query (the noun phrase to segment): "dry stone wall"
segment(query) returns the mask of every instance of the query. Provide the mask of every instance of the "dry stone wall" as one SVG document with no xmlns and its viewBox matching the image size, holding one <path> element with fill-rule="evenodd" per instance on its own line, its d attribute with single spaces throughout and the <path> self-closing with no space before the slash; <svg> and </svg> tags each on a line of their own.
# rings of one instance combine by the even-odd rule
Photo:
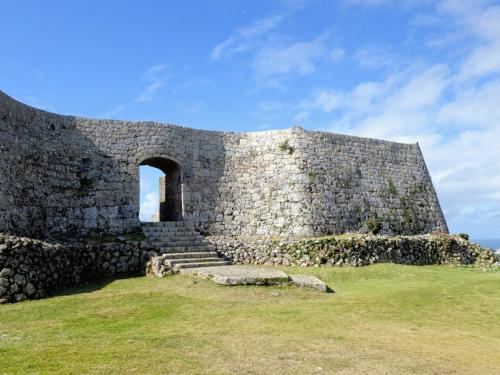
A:
<svg viewBox="0 0 500 375">
<path fill-rule="evenodd" d="M 52 241 L 49 242 L 22 237 L 0 234 L 0 302 L 17 302 L 27 299 L 34 299 L 44 297 L 61 288 L 77 285 L 84 281 L 121 274 L 136 274 L 144 272 L 144 268 L 150 249 L 141 245 L 141 240 L 126 238 L 97 238 L 84 241 L 74 241 L 61 243 Z"/>
<path fill-rule="evenodd" d="M 150 122 L 134 122 L 85 119 L 48 113 L 22 104 L 0 92 L 0 231 L 39 238 L 133 233 L 140 231 L 138 166 L 149 158 L 164 158 L 175 161 L 181 167 L 183 220 L 192 222 L 196 230 L 206 235 L 314 235 L 366 230 L 368 220 L 379 222 L 382 234 L 410 234 L 448 231 L 419 146 L 318 132 L 306 131 L 300 128 L 254 133 L 236 133 L 205 131 Z"/>
<path fill-rule="evenodd" d="M 337 237 L 331 236 L 320 238 L 305 238 L 301 239 L 288 237 L 278 238 L 253 236 L 249 237 L 234 237 L 214 236 L 209 238 L 216 248 L 219 255 L 237 264 L 316 266 L 322 265 L 329 266 L 360 266 L 378 263 L 393 263 L 413 265 L 447 264 L 464 265 L 475 265 L 488 268 L 498 266 L 500 261 L 500 256 L 490 249 L 486 249 L 459 236 L 444 234 L 408 236 L 384 236 L 362 235 L 357 234 Z"/>
</svg>

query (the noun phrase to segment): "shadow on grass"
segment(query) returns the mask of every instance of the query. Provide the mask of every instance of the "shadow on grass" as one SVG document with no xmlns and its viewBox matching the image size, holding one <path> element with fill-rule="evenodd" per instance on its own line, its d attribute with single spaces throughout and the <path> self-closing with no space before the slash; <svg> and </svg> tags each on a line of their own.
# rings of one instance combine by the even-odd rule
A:
<svg viewBox="0 0 500 375">
<path fill-rule="evenodd" d="M 91 293 L 99 290 L 105 287 L 109 284 L 117 280 L 126 279 L 130 279 L 134 278 L 145 277 L 144 275 L 136 274 L 126 274 L 128 275 L 105 276 L 97 278 L 91 280 L 87 280 L 77 285 L 73 286 L 64 287 L 53 292 L 45 298 L 51 298 L 63 296 L 69 296 L 78 294 L 82 294 Z"/>
</svg>

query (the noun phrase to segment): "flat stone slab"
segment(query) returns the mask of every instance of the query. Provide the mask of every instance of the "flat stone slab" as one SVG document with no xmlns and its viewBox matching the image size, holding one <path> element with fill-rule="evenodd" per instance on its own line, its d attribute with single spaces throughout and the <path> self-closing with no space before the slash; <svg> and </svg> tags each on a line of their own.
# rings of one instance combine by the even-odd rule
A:
<svg viewBox="0 0 500 375">
<path fill-rule="evenodd" d="M 271 269 L 251 266 L 239 265 L 232 265 L 228 266 L 204 267 L 197 268 L 183 269 L 179 270 L 181 274 L 201 276 L 210 279 L 219 284 L 224 285 L 273 285 L 288 284 L 289 278 L 287 274 L 282 271 Z"/>
<path fill-rule="evenodd" d="M 231 286 L 240 285 L 293 285 L 301 287 L 312 288 L 317 289 L 323 292 L 334 292 L 324 282 L 314 276 L 306 275 L 288 275 L 284 272 L 280 270 L 254 266 L 242 265 L 231 265 L 227 266 L 204 267 L 180 269 L 180 273 L 186 275 L 192 275 L 210 279 L 218 284 Z"/>
</svg>

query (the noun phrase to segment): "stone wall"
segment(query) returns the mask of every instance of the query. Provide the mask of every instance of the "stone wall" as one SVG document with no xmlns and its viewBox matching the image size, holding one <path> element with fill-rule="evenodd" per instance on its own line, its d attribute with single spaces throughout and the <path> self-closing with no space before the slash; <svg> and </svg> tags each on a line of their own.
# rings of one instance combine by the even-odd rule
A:
<svg viewBox="0 0 500 375">
<path fill-rule="evenodd" d="M 215 245 L 218 254 L 238 264 L 315 266 L 319 265 L 332 266 L 360 266 L 378 263 L 393 263 L 415 265 L 446 264 L 475 264 L 485 266 L 491 266 L 500 261 L 500 257 L 491 250 L 483 248 L 458 236 L 440 234 L 434 235 L 400 236 L 393 237 L 366 235 L 349 235 L 299 239 L 289 238 L 251 237 L 234 237 L 214 236 L 207 239 Z"/>
<path fill-rule="evenodd" d="M 197 230 L 206 235 L 311 235 L 365 231 L 367 220 L 378 221 L 384 234 L 409 234 L 447 231 L 446 224 L 418 145 L 411 145 L 319 132 L 306 131 L 299 128 L 253 133 L 234 133 L 205 131 L 149 122 L 134 122 L 86 119 L 52 114 L 19 103 L 0 92 L 0 227 L 0 231 L 39 238 L 77 236 L 102 233 L 115 234 L 132 233 L 139 230 L 139 165 L 152 158 L 164 158 L 176 162 L 181 168 L 183 220 L 191 221 Z"/>
<path fill-rule="evenodd" d="M 0 234 L 0 302 L 13 302 L 44 297 L 61 288 L 80 284 L 82 281 L 91 280 L 102 277 L 124 274 L 137 274 L 143 272 L 148 252 L 138 240 L 123 238 L 92 239 L 85 241 L 59 243 L 55 242 L 48 242 L 21 237 Z"/>
</svg>

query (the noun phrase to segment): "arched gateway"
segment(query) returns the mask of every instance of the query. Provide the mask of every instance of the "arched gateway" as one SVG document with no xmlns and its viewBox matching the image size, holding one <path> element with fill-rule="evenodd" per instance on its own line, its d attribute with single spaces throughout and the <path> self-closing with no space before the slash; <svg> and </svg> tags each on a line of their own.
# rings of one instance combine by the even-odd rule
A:
<svg viewBox="0 0 500 375">
<path fill-rule="evenodd" d="M 141 166 L 145 165 L 156 168 L 162 171 L 165 175 L 159 178 L 159 202 L 158 221 L 162 222 L 171 221 L 182 221 L 182 175 L 179 163 L 171 159 L 162 157 L 147 158 L 140 164 Z"/>
</svg>

